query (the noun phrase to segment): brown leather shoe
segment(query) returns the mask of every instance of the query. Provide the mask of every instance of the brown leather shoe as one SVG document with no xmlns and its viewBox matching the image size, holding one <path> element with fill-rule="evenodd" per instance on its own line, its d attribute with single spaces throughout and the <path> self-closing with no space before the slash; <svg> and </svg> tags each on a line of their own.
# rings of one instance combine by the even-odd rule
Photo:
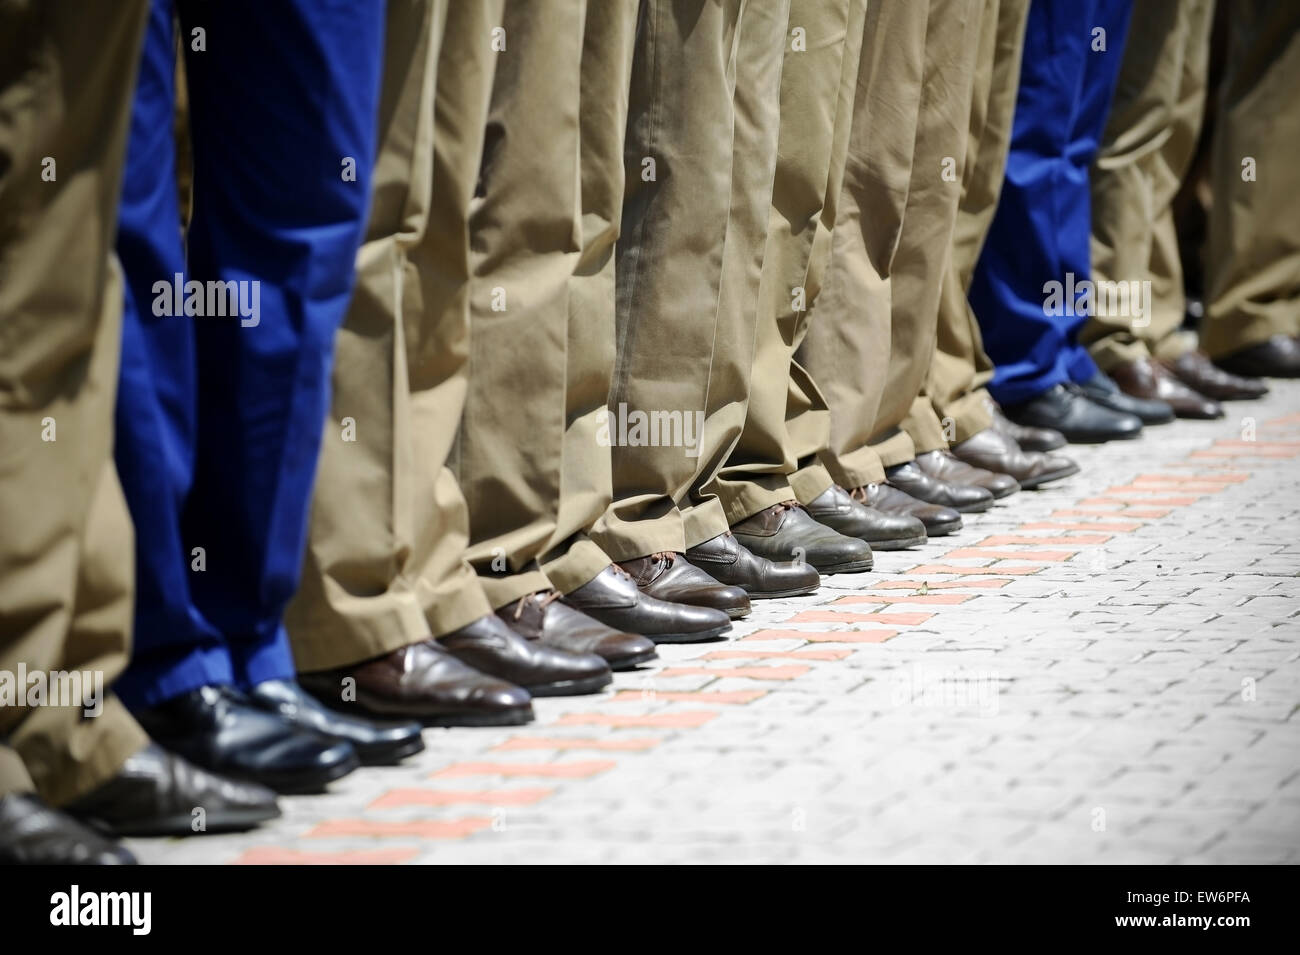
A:
<svg viewBox="0 0 1300 955">
<path fill-rule="evenodd" d="M 1291 378 L 1300 377 L 1300 340 L 1284 335 L 1274 335 L 1263 343 L 1240 350 L 1214 362 L 1221 368 L 1234 374 L 1252 377 L 1274 377 Z"/>
<path fill-rule="evenodd" d="M 1203 395 L 1220 401 L 1257 399 L 1269 393 L 1269 387 L 1264 381 L 1233 374 L 1219 368 L 1202 352 L 1193 350 L 1185 353 L 1175 360 L 1161 362 L 1172 374 L 1189 387 Z"/>
<path fill-rule="evenodd" d="M 1001 499 L 1020 491 L 1020 486 L 1016 479 L 1008 474 L 975 467 L 955 456 L 947 449 L 938 449 L 916 455 L 916 463 L 920 469 L 934 479 L 956 485 L 982 487 L 988 490 L 995 499 Z"/>
<path fill-rule="evenodd" d="M 928 539 L 924 524 L 918 518 L 896 514 L 888 514 L 866 505 L 838 486 L 833 485 L 806 506 L 809 513 L 815 520 L 845 535 L 867 541 L 874 550 L 888 551 L 902 549 L 922 544 Z"/>
<path fill-rule="evenodd" d="M 689 643 L 717 639 L 732 630 L 730 619 L 725 612 L 715 609 L 659 600 L 640 591 L 631 577 L 617 565 L 612 564 L 590 581 L 561 598 L 564 603 L 613 628 L 647 637 L 656 643 Z"/>
<path fill-rule="evenodd" d="M 480 671 L 522 686 L 533 696 L 557 696 L 582 695 L 597 692 L 612 682 L 611 670 L 601 657 L 590 653 L 572 653 L 529 641 L 516 633 L 497 616 L 491 614 L 480 618 L 457 630 L 436 638 L 436 642 L 458 659 Z"/>
<path fill-rule="evenodd" d="M 1060 431 L 1050 428 L 1021 425 L 1008 419 L 997 405 L 993 404 L 991 408 L 992 426 L 1001 433 L 1012 439 L 1023 451 L 1048 452 L 1064 447 L 1067 443 L 1067 439 Z"/>
<path fill-rule="evenodd" d="M 530 695 L 523 688 L 487 675 L 462 663 L 430 638 L 361 663 L 332 670 L 298 674 L 298 683 L 326 704 L 346 712 L 360 712 L 376 716 L 417 719 L 427 726 L 482 726 L 521 725 L 534 719 Z"/>
<path fill-rule="evenodd" d="M 673 552 L 663 552 L 618 563 L 631 576 L 642 593 L 660 600 L 723 610 L 732 619 L 742 618 L 750 613 L 750 603 L 746 591 L 740 587 L 722 583 Z"/>
<path fill-rule="evenodd" d="M 824 574 L 865 572 L 872 569 L 873 561 L 870 545 L 860 539 L 847 536 L 817 522 L 802 505 L 793 500 L 768 507 L 733 525 L 731 530 L 741 544 L 755 554 L 773 561 L 804 561 Z"/>
<path fill-rule="evenodd" d="M 738 542 L 733 534 L 728 532 L 687 550 L 686 559 L 703 570 L 716 580 L 743 588 L 751 599 L 764 599 L 802 595 L 815 592 L 820 587 L 820 574 L 814 566 L 799 562 L 774 562 L 754 554 Z"/>
<path fill-rule="evenodd" d="M 921 521 L 930 537 L 947 536 L 962 528 L 962 519 L 960 513 L 949 507 L 931 504 L 912 497 L 903 491 L 887 484 L 870 484 L 850 490 L 855 499 L 886 514 L 913 516 Z"/>
<path fill-rule="evenodd" d="M 498 610 L 497 615 L 514 631 L 529 640 L 536 640 L 547 646 L 572 653 L 600 655 L 613 671 L 628 670 L 658 657 L 654 643 L 646 637 L 616 630 L 563 603 L 559 592 L 553 590 L 530 594 Z"/>
<path fill-rule="evenodd" d="M 1224 413 L 1222 406 L 1217 402 L 1190 388 L 1159 363 L 1150 358 L 1143 358 L 1117 366 L 1109 370 L 1110 376 L 1124 393 L 1137 398 L 1162 401 L 1172 407 L 1176 416 L 1181 418 L 1207 420 L 1222 417 Z"/>
<path fill-rule="evenodd" d="M 1075 461 L 1060 455 L 1024 451 L 1009 437 L 995 428 L 990 427 L 951 447 L 952 454 L 962 461 L 979 468 L 1012 476 L 1023 489 L 1032 489 L 1077 473 L 1080 468 Z"/>
</svg>

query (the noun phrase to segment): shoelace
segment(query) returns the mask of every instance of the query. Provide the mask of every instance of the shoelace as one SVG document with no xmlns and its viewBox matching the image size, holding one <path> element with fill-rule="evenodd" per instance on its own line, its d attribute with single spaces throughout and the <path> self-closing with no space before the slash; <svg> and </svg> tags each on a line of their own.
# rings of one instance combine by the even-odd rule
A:
<svg viewBox="0 0 1300 955">
<path fill-rule="evenodd" d="M 527 595 L 519 600 L 513 613 L 513 617 L 516 621 L 521 618 L 524 607 L 525 601 L 535 601 L 542 612 L 552 603 L 560 599 L 562 595 L 557 589 L 549 591 L 540 591 Z"/>
<path fill-rule="evenodd" d="M 849 490 L 849 494 L 853 499 L 865 504 L 869 503 L 868 502 L 869 493 L 877 489 L 879 485 L 872 483 L 863 486 L 855 487 Z"/>
</svg>

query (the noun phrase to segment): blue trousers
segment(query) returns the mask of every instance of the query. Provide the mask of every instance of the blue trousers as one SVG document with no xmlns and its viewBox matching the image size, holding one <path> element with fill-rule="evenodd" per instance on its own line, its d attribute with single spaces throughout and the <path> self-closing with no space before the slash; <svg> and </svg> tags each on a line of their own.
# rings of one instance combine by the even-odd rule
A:
<svg viewBox="0 0 1300 955">
<path fill-rule="evenodd" d="M 205 684 L 245 685 L 294 675 L 282 614 L 300 574 L 311 488 L 326 414 L 334 337 L 350 297 L 355 256 L 363 236 L 376 143 L 385 0 L 153 0 L 133 109 L 116 244 L 127 279 L 121 370 L 116 410 L 116 460 L 137 531 L 137 595 L 133 657 L 116 688 L 129 706 L 148 706 Z M 174 142 L 174 9 L 180 10 L 194 159 L 194 204 L 187 244 L 180 233 Z"/>
<path fill-rule="evenodd" d="M 1099 146 L 1119 72 L 1133 0 L 1032 0 L 1008 161 L 999 205 L 971 283 L 969 298 L 980 325 L 986 351 L 997 367 L 989 391 L 1005 405 L 1028 400 L 1061 383 L 1088 381 L 1098 370 L 1085 349 L 1078 344 L 1078 333 L 1086 318 L 1081 310 L 1045 308 L 1047 282 L 1068 287 L 1067 274 L 1073 272 L 1075 284 L 1091 278 L 1090 237 L 1091 227 L 1090 168 Z"/>
</svg>

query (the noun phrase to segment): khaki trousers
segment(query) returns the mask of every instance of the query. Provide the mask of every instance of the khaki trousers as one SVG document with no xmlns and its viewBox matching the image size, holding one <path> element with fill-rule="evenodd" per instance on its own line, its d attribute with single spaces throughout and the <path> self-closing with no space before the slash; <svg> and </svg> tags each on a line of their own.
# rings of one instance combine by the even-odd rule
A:
<svg viewBox="0 0 1300 955">
<path fill-rule="evenodd" d="M 989 0 L 981 21 L 961 198 L 954 227 L 950 265 L 942 279 L 935 350 L 923 393 L 929 398 L 929 406 L 915 405 L 903 423 L 919 453 L 966 440 L 991 425 L 990 400 L 986 387 L 993 374 L 993 364 L 984 351 L 978 322 L 966 294 L 998 204 L 1010 142 L 1030 0 Z"/>
<path fill-rule="evenodd" d="M 823 397 L 794 355 L 806 335 L 808 310 L 820 290 L 843 172 L 867 7 L 867 0 L 792 0 L 789 21 L 793 38 L 786 46 L 781 77 L 777 164 L 759 292 L 755 351 L 744 428 L 712 487 L 733 524 L 774 504 L 794 498 L 806 502 L 822 494 L 833 481 L 816 456 L 829 440 L 830 416 Z"/>
<path fill-rule="evenodd" d="M 1102 371 L 1148 357 L 1177 358 L 1186 347 L 1183 338 L 1174 334 L 1182 324 L 1186 309 L 1183 273 L 1172 204 L 1194 159 L 1205 108 L 1214 0 L 1147 0 L 1134 5 L 1130 33 L 1105 133 L 1091 173 L 1092 229 L 1091 255 L 1094 281 L 1151 283 L 1150 314 L 1090 316 L 1079 336 Z"/>
<path fill-rule="evenodd" d="M 489 110 L 479 191 L 469 219 L 472 276 L 469 385 L 452 465 L 469 506 L 470 541 L 467 553 L 492 607 L 498 608 L 527 594 L 553 587 L 538 562 L 557 535 L 568 412 L 566 358 L 569 329 L 569 287 L 582 253 L 579 141 L 580 70 L 586 3 L 582 0 L 507 0 Z"/>
<path fill-rule="evenodd" d="M 53 683 L 58 670 L 109 686 L 128 660 L 133 587 L 133 532 L 111 457 L 123 287 L 112 249 L 131 102 L 148 4 L 142 0 L 95 6 L 63 0 L 0 0 L 0 672 L 16 695 L 19 665 Z M 69 802 L 109 780 L 148 739 L 117 699 L 108 694 L 98 715 L 84 719 L 83 699 L 20 705 L 13 699 L 0 706 L 0 793 L 34 790 L 54 805 Z"/>
<path fill-rule="evenodd" d="M 1297 186 L 1295 155 L 1300 148 L 1300 112 L 1295 105 L 1300 83 L 1300 5 L 1289 0 L 1231 0 L 1229 47 L 1212 152 L 1213 201 L 1209 226 L 1207 318 L 1201 333 L 1201 348 L 1216 359 L 1262 342 L 1272 336 L 1300 334 L 1300 190 Z"/>
<path fill-rule="evenodd" d="M 859 71 L 847 165 L 832 242 L 831 263 L 801 357 L 831 409 L 831 438 L 822 458 L 836 483 L 850 488 L 884 480 L 884 467 L 908 461 L 915 455 L 911 437 L 899 427 L 921 391 L 934 347 L 939 285 L 933 279 L 947 268 L 961 182 L 977 44 L 965 43 L 983 13 L 982 0 L 937 0 L 908 3 L 883 1 L 868 5 L 866 38 Z"/>
<path fill-rule="evenodd" d="M 496 54 L 490 48 L 490 30 L 501 23 L 502 0 L 449 4 L 448 0 L 390 0 L 387 9 L 385 71 L 379 118 L 380 142 L 367 236 L 358 254 L 356 291 L 336 341 L 331 419 L 326 428 L 313 502 L 302 581 L 286 617 L 297 665 L 303 672 L 349 665 L 463 626 L 491 610 L 464 553 L 468 540 L 468 513 L 458 485 L 445 464 L 454 440 L 467 387 L 469 254 L 467 220 L 477 176 Z"/>
<path fill-rule="evenodd" d="M 715 449 L 743 424 L 743 408 L 726 408 L 727 401 L 743 401 L 753 354 L 752 317 L 738 310 L 725 315 L 719 306 L 733 184 L 733 132 L 742 139 L 754 113 L 737 123 L 737 68 L 758 69 L 736 55 L 742 0 L 645 0 L 636 37 L 625 148 L 626 182 L 621 236 L 616 250 L 616 360 L 609 398 L 613 502 L 592 530 L 592 537 L 613 560 L 626 560 L 659 551 L 684 551 L 688 532 L 678 502 L 685 503 L 697 476 L 725 461 L 725 452 L 715 452 L 706 460 L 699 422 L 710 408 L 716 413 L 701 426 Z M 727 525 L 720 507 L 698 509 L 692 527 Z M 733 246 L 728 260 L 748 267 L 753 261 Z M 751 92 L 769 88 L 770 78 L 759 77 Z M 772 23 L 771 5 L 761 8 L 762 22 Z M 761 189 L 761 180 L 736 186 Z"/>
<path fill-rule="evenodd" d="M 871 443 L 885 468 L 908 462 L 921 452 L 947 446 L 942 430 L 932 426 L 935 419 L 929 397 L 923 393 L 935 350 L 941 283 L 935 279 L 944 275 L 950 266 L 952 238 L 961 197 L 978 42 L 969 42 L 971 37 L 979 38 L 988 0 L 931 0 L 925 42 L 925 68 L 907 203 L 891 281 L 890 361 L 874 373 L 882 375 L 884 386 Z"/>
<path fill-rule="evenodd" d="M 582 249 L 568 288 L 566 427 L 564 436 L 557 525 L 541 556 L 541 567 L 555 588 L 566 594 L 588 582 L 611 563 L 611 559 L 586 533 L 608 509 L 612 499 L 612 476 L 608 434 L 608 400 L 615 359 L 615 248 L 620 233 L 625 179 L 623 150 L 638 11 L 638 0 L 588 0 L 582 45 L 579 105 Z"/>
</svg>

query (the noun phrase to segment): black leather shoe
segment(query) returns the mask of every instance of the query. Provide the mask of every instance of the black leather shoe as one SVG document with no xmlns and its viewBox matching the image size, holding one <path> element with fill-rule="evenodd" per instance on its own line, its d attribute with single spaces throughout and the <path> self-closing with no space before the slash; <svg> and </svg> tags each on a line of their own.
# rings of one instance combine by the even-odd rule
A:
<svg viewBox="0 0 1300 955">
<path fill-rule="evenodd" d="M 688 643 L 716 639 L 731 631 L 731 620 L 724 611 L 659 600 L 642 593 L 628 574 L 616 565 L 611 565 L 590 581 L 562 598 L 563 602 L 612 628 L 645 636 L 656 643 Z"/>
<path fill-rule="evenodd" d="M 426 726 L 498 726 L 527 724 L 534 718 L 530 694 L 520 686 L 487 675 L 461 662 L 430 637 L 363 662 L 332 670 L 299 674 L 299 683 L 322 702 L 341 711 L 392 718 L 414 719 Z"/>
<path fill-rule="evenodd" d="M 203 686 L 134 714 L 149 736 L 165 748 L 214 773 L 257 782 L 283 793 L 322 792 L 328 783 L 350 773 L 361 764 L 355 749 L 348 743 L 322 737 L 253 706 L 245 696 L 226 686 Z"/>
<path fill-rule="evenodd" d="M 487 615 L 453 632 L 439 637 L 435 641 L 462 662 L 480 671 L 521 686 L 534 697 L 580 695 L 597 692 L 612 683 L 612 671 L 601 657 L 590 653 L 572 653 L 529 641 L 515 632 L 496 615 Z"/>
<path fill-rule="evenodd" d="M 325 737 L 350 742 L 357 752 L 363 765 L 390 765 L 424 750 L 421 725 L 414 721 L 381 721 L 356 715 L 347 715 L 326 707 L 293 681 L 273 680 L 256 684 L 248 694 L 253 704 L 301 728 Z"/>
<path fill-rule="evenodd" d="M 1003 407 L 1005 414 L 1013 421 L 1030 427 L 1049 427 L 1059 430 L 1071 443 L 1093 443 L 1136 438 L 1142 431 L 1142 420 L 1135 415 L 1117 412 L 1092 401 L 1077 386 L 1064 384 L 1056 386 L 1028 401 L 1012 406 Z"/>
<path fill-rule="evenodd" d="M 886 468 L 886 483 L 919 500 L 955 510 L 961 513 L 972 513 L 985 511 L 992 507 L 994 499 L 992 492 L 985 488 L 972 485 L 955 485 L 932 477 L 922 470 L 915 461 Z"/>
<path fill-rule="evenodd" d="M 816 521 L 829 527 L 844 535 L 867 541 L 873 550 L 889 551 L 902 549 L 923 544 L 927 538 L 925 526 L 918 518 L 900 514 L 889 514 L 868 506 L 837 485 L 833 485 L 806 506 L 809 513 Z"/>
<path fill-rule="evenodd" d="M 922 471 L 932 478 L 952 485 L 982 487 L 990 492 L 995 500 L 1006 498 L 1022 489 L 1016 479 L 1008 474 L 974 466 L 953 455 L 948 449 L 938 449 L 916 455 L 915 462 Z"/>
<path fill-rule="evenodd" d="M 1083 394 L 1096 404 L 1115 412 L 1136 416 L 1145 425 L 1154 425 L 1168 423 L 1175 419 L 1174 409 L 1166 402 L 1155 399 L 1141 398 L 1125 394 L 1111 378 L 1099 371 L 1088 382 L 1078 385 Z"/>
<path fill-rule="evenodd" d="M 776 562 L 757 556 L 740 544 L 733 534 L 727 532 L 689 549 L 685 553 L 686 559 L 718 581 L 743 588 L 752 599 L 768 599 L 803 595 L 815 592 L 820 587 L 820 572 L 809 564 L 794 561 Z"/>
<path fill-rule="evenodd" d="M 559 650 L 581 654 L 595 654 L 601 657 L 613 671 L 624 671 L 658 658 L 654 642 L 643 636 L 616 630 L 563 603 L 559 592 L 553 590 L 530 594 L 498 610 L 497 615 L 519 635 Z"/>
<path fill-rule="evenodd" d="M 1264 377 L 1294 378 L 1300 376 L 1300 342 L 1289 336 L 1275 335 L 1263 343 L 1240 350 L 1215 362 L 1221 368 L 1233 374 L 1257 378 Z"/>
<path fill-rule="evenodd" d="M 67 813 L 101 831 L 116 836 L 180 836 L 245 830 L 280 815 L 274 792 L 261 785 L 217 777 L 150 742 L 141 750 L 128 758 L 117 775 L 85 796 L 64 808 Z"/>
<path fill-rule="evenodd" d="M 1022 425 L 1008 419 L 997 404 L 993 404 L 991 409 L 992 427 L 999 432 L 1014 441 L 1023 451 L 1046 453 L 1063 447 L 1068 443 L 1066 437 L 1059 431 L 1050 427 L 1038 427 Z"/>
<path fill-rule="evenodd" d="M 732 619 L 743 618 L 751 612 L 749 597 L 743 588 L 722 583 L 678 555 L 670 552 L 663 552 L 619 563 L 620 567 L 631 576 L 642 593 L 661 600 L 723 610 Z"/>
<path fill-rule="evenodd" d="M 774 561 L 802 561 L 810 564 L 823 574 L 867 572 L 874 565 L 870 546 L 866 541 L 845 535 L 818 522 L 796 501 L 788 501 L 767 508 L 732 526 L 731 531 L 742 545 L 758 556 Z"/>
<path fill-rule="evenodd" d="M 125 848 L 107 839 L 70 816 L 48 806 L 32 793 L 10 793 L 0 797 L 0 865 L 123 865 L 136 864 L 135 856 Z"/>
<path fill-rule="evenodd" d="M 1070 459 L 1060 455 L 1024 451 L 1008 436 L 995 428 L 990 427 L 953 446 L 952 454 L 961 460 L 976 467 L 1012 476 L 1023 489 L 1035 489 L 1047 483 L 1065 478 L 1080 471 L 1078 464 Z"/>
<path fill-rule="evenodd" d="M 961 514 L 949 507 L 934 505 L 917 499 L 897 488 L 886 484 L 869 484 L 850 491 L 854 499 L 885 514 L 917 518 L 921 521 L 929 537 L 947 536 L 962 528 Z"/>
</svg>

